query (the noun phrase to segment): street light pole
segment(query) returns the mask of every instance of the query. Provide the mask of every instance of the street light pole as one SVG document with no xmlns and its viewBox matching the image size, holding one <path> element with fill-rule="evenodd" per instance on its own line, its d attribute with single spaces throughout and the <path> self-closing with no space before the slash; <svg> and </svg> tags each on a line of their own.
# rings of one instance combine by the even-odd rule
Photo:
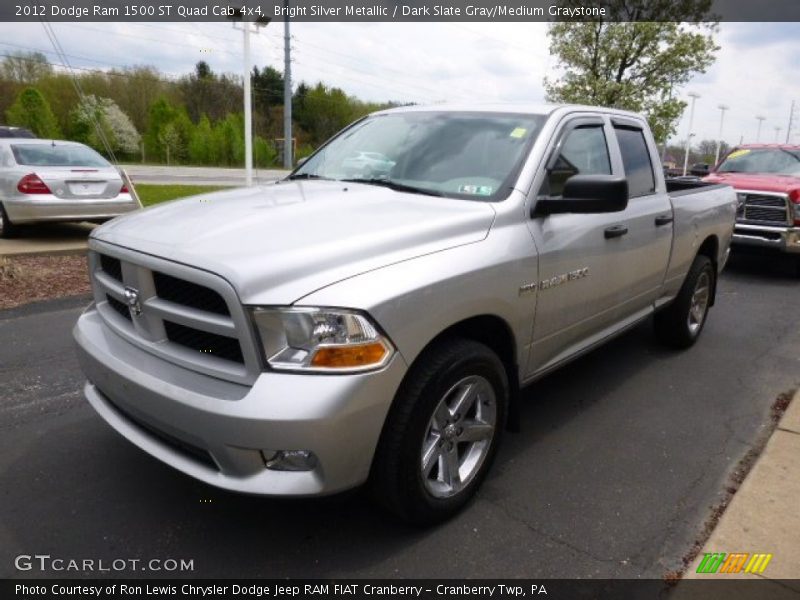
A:
<svg viewBox="0 0 800 600">
<path fill-rule="evenodd" d="M 252 109 L 251 82 L 250 37 L 250 25 L 246 20 L 243 23 L 244 47 L 244 70 L 243 74 L 244 88 L 244 126 L 246 187 L 252 186 L 253 159 L 252 142 Z"/>
<path fill-rule="evenodd" d="M 721 150 L 724 117 L 725 111 L 729 109 L 728 105 L 721 104 L 717 106 L 721 112 L 719 132 L 716 148 L 715 158 L 714 165 L 718 164 Z"/>
<path fill-rule="evenodd" d="M 756 140 L 757 144 L 760 140 L 760 136 L 762 124 L 766 117 L 758 115 L 757 114 L 756 118 L 758 121 L 758 126 Z"/>
<path fill-rule="evenodd" d="M 777 144 L 780 140 L 779 135 L 780 137 L 780 132 L 782 129 L 783 128 L 779 126 L 775 126 L 774 129 L 776 133 L 775 141 Z"/>
<path fill-rule="evenodd" d="M 241 20 L 242 24 L 244 47 L 243 81 L 244 119 L 245 167 L 246 186 L 252 186 L 253 160 L 252 135 L 252 120 L 251 65 L 250 36 L 252 32 L 251 25 L 256 28 L 254 32 L 258 34 L 258 27 L 265 27 L 271 19 L 260 17 L 253 22 L 245 20 L 243 9 L 230 14 L 228 18 L 233 20 L 233 27 L 237 28 L 237 21 Z"/>
<path fill-rule="evenodd" d="M 696 100 L 701 96 L 695 92 L 691 92 L 687 95 L 692 98 L 691 104 L 686 144 L 683 171 L 683 176 L 686 176 L 688 168 L 689 155 L 691 144 L 691 139 L 694 134 L 692 133 L 695 104 Z"/>
</svg>

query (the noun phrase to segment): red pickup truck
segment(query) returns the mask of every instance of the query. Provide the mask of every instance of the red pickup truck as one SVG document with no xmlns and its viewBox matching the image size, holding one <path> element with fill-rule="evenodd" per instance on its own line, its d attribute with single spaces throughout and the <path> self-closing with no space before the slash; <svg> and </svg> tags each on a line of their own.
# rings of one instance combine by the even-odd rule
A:
<svg viewBox="0 0 800 600">
<path fill-rule="evenodd" d="M 736 245 L 770 248 L 793 254 L 796 258 L 797 271 L 800 276 L 800 145 L 748 144 L 735 147 L 704 180 L 709 182 L 729 184 L 736 189 L 738 202 L 736 223 L 732 243 Z"/>
</svg>

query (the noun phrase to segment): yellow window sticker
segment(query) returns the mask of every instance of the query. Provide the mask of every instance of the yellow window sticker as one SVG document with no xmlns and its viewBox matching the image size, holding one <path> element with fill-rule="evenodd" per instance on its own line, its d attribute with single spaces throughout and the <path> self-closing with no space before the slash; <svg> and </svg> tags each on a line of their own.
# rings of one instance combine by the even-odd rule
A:
<svg viewBox="0 0 800 600">
<path fill-rule="evenodd" d="M 510 133 L 510 137 L 515 138 L 520 138 L 524 137 L 527 132 L 527 128 L 517 127 Z"/>
<path fill-rule="evenodd" d="M 745 155 L 750 153 L 752 151 L 749 149 L 739 149 L 741 150 L 736 150 L 730 153 L 726 158 L 727 159 L 734 159 Z"/>
</svg>

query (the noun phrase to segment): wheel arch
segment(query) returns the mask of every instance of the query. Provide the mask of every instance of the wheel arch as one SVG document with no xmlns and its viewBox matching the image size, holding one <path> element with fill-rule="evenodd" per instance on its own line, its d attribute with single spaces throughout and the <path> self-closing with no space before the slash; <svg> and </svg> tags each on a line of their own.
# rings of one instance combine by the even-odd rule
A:
<svg viewBox="0 0 800 600">
<path fill-rule="evenodd" d="M 717 281 L 719 258 L 719 241 L 716 235 L 709 235 L 702 243 L 698 249 L 697 256 L 707 256 L 713 265 L 714 273 L 712 295 L 711 294 L 710 306 L 714 306 L 715 302 L 717 289 Z"/>
<path fill-rule="evenodd" d="M 430 339 L 421 349 L 409 366 L 408 373 L 412 372 L 415 365 L 423 357 L 428 349 L 437 344 L 444 343 L 449 339 L 467 339 L 484 344 L 496 354 L 504 366 L 509 385 L 509 399 L 507 429 L 517 431 L 519 426 L 518 411 L 519 381 L 519 366 L 516 338 L 511 327 L 507 321 L 498 315 L 486 313 L 465 318 L 450 325 Z"/>
</svg>

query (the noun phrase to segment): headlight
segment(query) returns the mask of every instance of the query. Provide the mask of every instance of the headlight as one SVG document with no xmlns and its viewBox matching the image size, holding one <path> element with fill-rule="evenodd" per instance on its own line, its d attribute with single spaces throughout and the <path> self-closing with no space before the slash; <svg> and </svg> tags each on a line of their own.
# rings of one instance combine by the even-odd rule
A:
<svg viewBox="0 0 800 600">
<path fill-rule="evenodd" d="M 379 368 L 388 363 L 394 351 L 390 342 L 365 315 L 351 310 L 307 307 L 299 308 L 259 308 L 252 309 L 254 321 L 260 335 L 265 358 L 270 367 L 277 370 L 334 372 L 353 372 Z"/>
</svg>

